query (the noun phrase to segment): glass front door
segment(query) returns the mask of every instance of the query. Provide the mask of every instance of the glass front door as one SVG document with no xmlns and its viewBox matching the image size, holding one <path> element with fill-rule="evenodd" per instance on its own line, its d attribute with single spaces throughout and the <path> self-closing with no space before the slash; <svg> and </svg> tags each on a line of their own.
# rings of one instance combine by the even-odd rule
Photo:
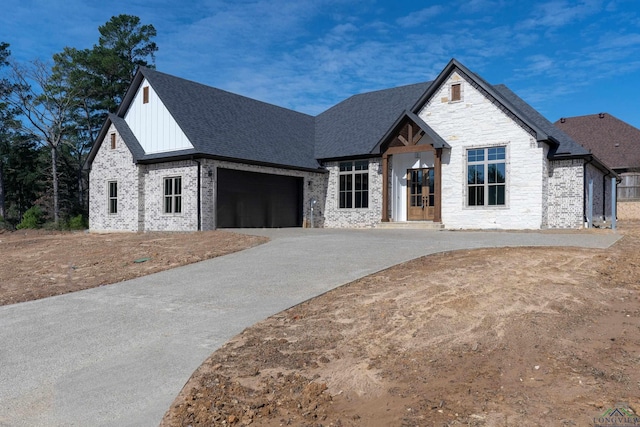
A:
<svg viewBox="0 0 640 427">
<path fill-rule="evenodd" d="M 407 221 L 433 220 L 435 211 L 434 204 L 435 200 L 434 187 L 434 170 L 431 168 L 421 168 L 417 169 L 409 169 L 407 172 Z"/>
</svg>

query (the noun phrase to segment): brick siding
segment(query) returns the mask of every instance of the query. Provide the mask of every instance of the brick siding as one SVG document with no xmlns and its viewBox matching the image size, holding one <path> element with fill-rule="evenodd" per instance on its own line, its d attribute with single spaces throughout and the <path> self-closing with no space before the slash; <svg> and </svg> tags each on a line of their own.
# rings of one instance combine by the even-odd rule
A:
<svg viewBox="0 0 640 427">
<path fill-rule="evenodd" d="M 329 172 L 326 196 L 324 226 L 334 228 L 357 228 L 372 227 L 381 221 L 382 213 L 382 173 L 381 158 L 369 159 L 368 171 L 369 175 L 368 179 L 369 187 L 368 198 L 369 196 L 368 208 L 363 208 L 343 209 L 339 208 L 339 162 L 330 162 L 324 165 Z"/>
<path fill-rule="evenodd" d="M 572 160 L 550 161 L 549 170 L 547 205 L 547 211 L 548 215 L 547 224 L 549 228 L 579 228 L 583 226 L 583 194 L 584 172 L 584 162 L 581 158 Z"/>
</svg>

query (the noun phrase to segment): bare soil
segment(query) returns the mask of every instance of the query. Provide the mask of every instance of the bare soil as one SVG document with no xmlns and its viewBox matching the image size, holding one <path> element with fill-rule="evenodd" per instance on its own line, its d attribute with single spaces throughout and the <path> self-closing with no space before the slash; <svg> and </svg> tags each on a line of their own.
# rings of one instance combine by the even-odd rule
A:
<svg viewBox="0 0 640 427">
<path fill-rule="evenodd" d="M 80 232 L 59 233 L 35 230 L 9 232 L 0 229 L 0 305 L 17 303 L 114 283 L 242 250 L 266 242 L 266 238 L 219 231 L 212 231 L 197 233 L 136 233 L 96 234 Z"/>
<path fill-rule="evenodd" d="M 628 223 L 621 231 L 625 236 L 609 250 L 562 248 L 509 248 L 451 252 L 420 258 L 348 284 L 276 315 L 248 328 L 210 356 L 193 375 L 164 417 L 163 426 L 259 425 L 271 426 L 589 426 L 609 408 L 622 406 L 636 413 L 640 412 L 640 225 Z"/>
</svg>

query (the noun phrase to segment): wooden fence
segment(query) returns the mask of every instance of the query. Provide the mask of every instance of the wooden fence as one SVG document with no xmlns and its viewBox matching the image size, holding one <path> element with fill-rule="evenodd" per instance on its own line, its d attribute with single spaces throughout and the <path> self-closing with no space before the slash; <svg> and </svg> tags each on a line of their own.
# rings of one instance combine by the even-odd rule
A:
<svg viewBox="0 0 640 427">
<path fill-rule="evenodd" d="M 621 176 L 621 181 L 617 187 L 617 199 L 621 201 L 640 200 L 640 174 L 635 174 L 633 175 L 625 175 Z"/>
</svg>

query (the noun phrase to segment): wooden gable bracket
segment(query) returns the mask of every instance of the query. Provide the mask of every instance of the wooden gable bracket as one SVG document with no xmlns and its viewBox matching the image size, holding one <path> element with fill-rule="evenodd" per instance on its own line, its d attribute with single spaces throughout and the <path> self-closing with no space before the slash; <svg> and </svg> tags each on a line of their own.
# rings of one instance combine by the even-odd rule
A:
<svg viewBox="0 0 640 427">
<path fill-rule="evenodd" d="M 442 154 L 444 148 L 451 149 L 450 145 L 441 137 L 426 123 L 418 116 L 410 111 L 406 110 L 382 138 L 372 152 L 379 152 L 382 156 L 382 209 L 381 222 L 389 222 L 389 157 L 396 154 L 426 152 L 430 151 L 434 152 L 434 169 L 435 203 L 434 222 L 441 222 L 441 178 Z M 429 136 L 432 142 L 418 144 L 425 135 Z"/>
<path fill-rule="evenodd" d="M 425 133 L 417 126 L 411 122 L 407 122 L 407 123 L 398 134 L 396 137 L 404 146 L 408 146 L 417 145 L 420 140 L 421 140 Z"/>
</svg>

